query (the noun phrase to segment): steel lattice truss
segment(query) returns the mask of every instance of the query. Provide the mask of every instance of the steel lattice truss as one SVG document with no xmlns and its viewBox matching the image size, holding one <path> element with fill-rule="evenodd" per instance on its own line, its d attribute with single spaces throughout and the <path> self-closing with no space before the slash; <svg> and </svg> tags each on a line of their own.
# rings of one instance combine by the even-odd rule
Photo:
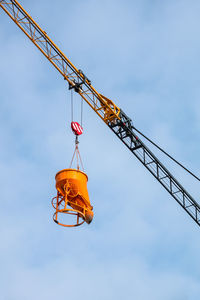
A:
<svg viewBox="0 0 200 300">
<path fill-rule="evenodd" d="M 62 75 L 66 79 L 69 84 L 70 88 L 74 88 L 74 89 L 92 108 L 104 121 L 106 123 L 119 115 L 120 110 L 113 102 L 97 92 L 91 84 L 91 82 L 85 75 L 82 71 L 77 69 L 70 61 L 53 42 L 48 36 L 46 32 L 41 29 L 38 25 L 32 18 L 23 8 L 17 1 L 11 0 L 5 1 L 0 0 L 0 6 L 20 28 L 29 38 L 35 45 L 45 56 L 52 64 Z"/>
<path fill-rule="evenodd" d="M 13 0 L 8 1 L 0 0 L 0 6 L 28 37 L 60 73 L 68 83 L 70 89 L 74 89 L 90 106 L 97 114 L 111 129 L 118 137 L 161 184 L 195 221 L 200 226 L 200 206 L 156 157 L 137 136 L 132 125 L 132 120 L 109 99 L 98 93 L 92 85 L 90 81 L 81 70 L 78 70 L 53 42 L 48 36 L 46 32 L 42 30 L 32 18 L 17 1 Z"/>
<path fill-rule="evenodd" d="M 137 136 L 134 132 L 131 125 L 131 120 L 126 118 L 126 114 L 124 118 L 123 118 L 114 125 L 109 125 L 112 130 L 129 149 L 140 161 L 151 173 L 162 185 L 172 196 L 185 210 L 194 220 L 200 227 L 200 206 L 193 198 L 174 177 L 158 159 L 148 148 Z"/>
</svg>

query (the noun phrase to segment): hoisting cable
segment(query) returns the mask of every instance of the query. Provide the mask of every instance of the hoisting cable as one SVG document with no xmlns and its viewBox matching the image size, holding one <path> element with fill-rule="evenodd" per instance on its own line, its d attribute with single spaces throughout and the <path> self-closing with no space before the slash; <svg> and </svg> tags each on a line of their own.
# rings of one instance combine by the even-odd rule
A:
<svg viewBox="0 0 200 300">
<path fill-rule="evenodd" d="M 81 100 L 81 128 L 83 125 L 83 97 Z"/>
<path fill-rule="evenodd" d="M 83 133 L 82 122 L 83 124 L 83 98 L 81 102 L 81 108 L 80 106 L 81 112 L 80 110 L 81 115 L 80 117 L 81 121 L 81 125 L 77 122 L 75 122 L 73 121 L 74 117 L 74 104 L 73 93 L 73 89 L 71 89 L 71 128 L 73 132 L 75 135 L 75 148 L 70 165 L 70 169 L 71 168 L 75 157 L 76 156 L 77 167 L 76 165 L 77 170 L 79 170 L 81 165 L 83 172 L 84 170 L 84 169 L 81 157 L 78 146 L 79 142 L 77 137 Z M 80 166 L 79 164 L 80 161 Z"/>
<path fill-rule="evenodd" d="M 196 179 L 199 181 L 200 181 L 200 178 L 198 177 L 184 166 L 169 154 L 155 143 L 150 139 L 146 136 L 140 131 L 133 126 L 131 127 L 147 140 L 162 152 L 172 160 L 186 171 Z"/>
<path fill-rule="evenodd" d="M 71 122 L 73 122 L 73 89 L 71 89 Z"/>
<path fill-rule="evenodd" d="M 73 93 L 73 89 L 71 89 L 71 122 L 73 122 L 74 114 L 74 104 Z M 83 125 L 83 99 L 81 99 L 81 120 L 80 124 L 81 122 L 81 128 Z"/>
</svg>

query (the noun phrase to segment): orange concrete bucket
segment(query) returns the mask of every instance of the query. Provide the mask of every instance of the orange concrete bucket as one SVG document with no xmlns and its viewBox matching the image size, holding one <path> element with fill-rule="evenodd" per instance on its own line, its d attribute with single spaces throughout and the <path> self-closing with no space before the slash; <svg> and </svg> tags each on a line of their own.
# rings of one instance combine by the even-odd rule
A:
<svg viewBox="0 0 200 300">
<path fill-rule="evenodd" d="M 79 170 L 73 169 L 65 169 L 58 172 L 55 177 L 56 182 L 57 196 L 52 199 L 52 205 L 56 211 L 53 216 L 54 221 L 58 224 L 67 227 L 72 227 L 81 225 L 85 222 L 90 224 L 93 218 L 93 208 L 90 203 L 87 187 L 87 183 L 88 179 L 87 175 L 83 172 Z M 71 215 L 73 220 L 73 224 L 67 224 L 63 221 L 59 221 L 59 217 L 64 215 Z"/>
</svg>

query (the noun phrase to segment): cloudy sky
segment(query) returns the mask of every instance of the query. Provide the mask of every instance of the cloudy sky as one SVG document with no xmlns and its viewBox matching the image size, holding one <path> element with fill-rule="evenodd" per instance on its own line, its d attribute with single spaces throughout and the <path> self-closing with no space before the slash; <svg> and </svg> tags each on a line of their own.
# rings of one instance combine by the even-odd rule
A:
<svg viewBox="0 0 200 300">
<path fill-rule="evenodd" d="M 84 108 L 84 133 L 80 140 L 80 149 L 85 169 L 89 177 L 88 188 L 95 215 L 93 222 L 74 229 L 61 228 L 52 221 L 53 210 L 50 203 L 52 197 L 56 195 L 54 176 L 59 170 L 69 167 L 74 147 L 74 137 L 70 128 L 70 95 L 66 82 L 4 12 L 0 10 L 0 150 L 1 209 L 0 214 L 1 235 L 0 254 L 0 280 L 2 300 L 85 299 L 90 300 L 131 299 L 144 300 L 189 300 L 198 299 L 200 291 L 200 229 L 195 223 L 113 134 L 85 103 Z M 199 176 L 200 128 L 200 36 L 199 1 L 175 0 L 162 1 L 134 0 L 114 0 L 40 1 L 20 0 L 22 5 L 48 34 L 78 69 L 82 69 L 98 91 L 111 99 L 132 118 L 134 125 L 192 170 Z M 155 150 L 151 148 L 199 203 L 200 185 Z M 79 119 L 80 99 L 75 94 L 76 115 Z"/>
</svg>

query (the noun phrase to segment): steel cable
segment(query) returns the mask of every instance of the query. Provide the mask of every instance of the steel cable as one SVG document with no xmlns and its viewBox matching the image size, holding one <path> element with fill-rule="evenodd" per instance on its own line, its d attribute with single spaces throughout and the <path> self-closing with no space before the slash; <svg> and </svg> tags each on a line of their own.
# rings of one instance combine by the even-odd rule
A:
<svg viewBox="0 0 200 300">
<path fill-rule="evenodd" d="M 196 179 L 199 181 L 200 181 L 200 178 L 193 173 L 179 162 L 164 150 L 154 142 L 146 136 L 143 133 L 133 126 L 131 127 L 147 140 L 162 152 L 172 160 L 186 171 Z"/>
</svg>

